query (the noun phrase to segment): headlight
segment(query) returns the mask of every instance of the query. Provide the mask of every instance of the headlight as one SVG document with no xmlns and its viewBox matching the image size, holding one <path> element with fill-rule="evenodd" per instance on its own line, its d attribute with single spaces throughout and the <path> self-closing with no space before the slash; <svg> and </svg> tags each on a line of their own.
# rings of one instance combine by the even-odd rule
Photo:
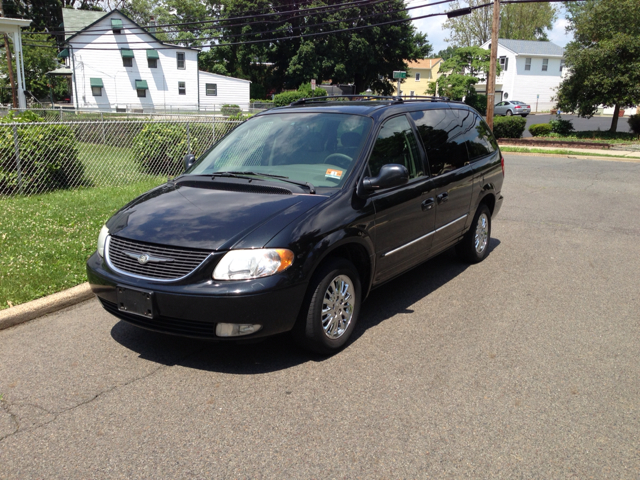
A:
<svg viewBox="0 0 640 480">
<path fill-rule="evenodd" d="M 228 252 L 217 265 L 213 274 L 213 279 L 218 280 L 230 280 L 251 279 L 269 276 L 286 270 L 293 262 L 294 254 L 290 250 L 284 249 L 256 249 L 254 250 L 236 250 Z"/>
<path fill-rule="evenodd" d="M 104 257 L 104 249 L 106 240 L 108 235 L 109 235 L 109 231 L 105 224 L 103 226 L 98 237 L 97 248 L 98 252 L 101 257 Z"/>
</svg>

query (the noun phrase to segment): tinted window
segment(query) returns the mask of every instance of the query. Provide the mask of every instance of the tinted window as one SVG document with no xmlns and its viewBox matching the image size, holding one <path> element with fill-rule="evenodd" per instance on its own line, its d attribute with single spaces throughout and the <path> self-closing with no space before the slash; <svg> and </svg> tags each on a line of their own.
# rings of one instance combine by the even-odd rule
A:
<svg viewBox="0 0 640 480">
<path fill-rule="evenodd" d="M 467 139 L 462 128 L 462 124 L 465 120 L 464 116 L 459 115 L 458 111 L 440 109 L 442 110 L 429 110 L 410 113 L 417 125 L 418 132 L 425 146 L 432 176 L 437 176 L 461 167 L 468 163 L 468 155 L 465 143 Z"/>
<path fill-rule="evenodd" d="M 369 163 L 370 173 L 372 177 L 376 177 L 380 171 L 382 166 L 388 164 L 397 164 L 404 165 L 409 171 L 410 178 L 415 178 L 424 175 L 422 164 L 418 151 L 417 142 L 409 122 L 406 117 L 402 115 L 389 120 L 382 126 L 370 157 Z"/>
<path fill-rule="evenodd" d="M 471 161 L 475 160 L 492 153 L 497 149 L 497 145 L 488 126 L 481 118 L 474 114 L 475 123 L 467 144 L 469 156 Z"/>
</svg>

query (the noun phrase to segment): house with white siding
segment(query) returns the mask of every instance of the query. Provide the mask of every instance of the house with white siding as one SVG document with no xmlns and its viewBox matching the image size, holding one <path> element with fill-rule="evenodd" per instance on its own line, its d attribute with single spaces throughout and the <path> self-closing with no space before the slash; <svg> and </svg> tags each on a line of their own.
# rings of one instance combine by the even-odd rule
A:
<svg viewBox="0 0 640 480">
<path fill-rule="evenodd" d="M 496 104 L 504 100 L 517 100 L 530 104 L 533 111 L 547 111 L 554 107 L 555 103 L 553 99 L 566 71 L 563 58 L 564 48 L 547 41 L 536 41 L 499 39 L 497 57 L 502 70 L 501 74 L 496 78 Z M 486 91 L 486 82 L 476 84 L 476 90 L 483 95 Z M 492 43 L 488 42 L 480 46 L 484 49 L 490 49 Z"/>
<path fill-rule="evenodd" d="M 205 86 L 201 88 L 200 75 L 210 75 L 198 69 L 198 49 L 162 42 L 150 30 L 155 27 L 142 27 L 118 10 L 107 13 L 63 9 L 63 19 L 66 33 L 65 48 L 59 56 L 63 57 L 71 73 L 71 85 L 70 90 L 72 102 L 76 108 L 147 113 L 162 111 L 174 112 L 199 110 L 201 98 L 213 96 L 221 98 L 219 103 L 249 104 L 249 83 L 245 91 L 236 87 L 239 81 L 244 85 L 247 81 L 223 76 L 215 82 L 207 82 L 216 85 L 215 95 L 210 87 L 208 95 Z"/>
<path fill-rule="evenodd" d="M 219 111 L 222 105 L 227 104 L 234 104 L 239 105 L 244 111 L 248 110 L 250 102 L 250 87 L 251 81 L 247 80 L 200 71 L 199 74 L 199 88 L 200 94 L 199 99 L 200 111 Z"/>
</svg>

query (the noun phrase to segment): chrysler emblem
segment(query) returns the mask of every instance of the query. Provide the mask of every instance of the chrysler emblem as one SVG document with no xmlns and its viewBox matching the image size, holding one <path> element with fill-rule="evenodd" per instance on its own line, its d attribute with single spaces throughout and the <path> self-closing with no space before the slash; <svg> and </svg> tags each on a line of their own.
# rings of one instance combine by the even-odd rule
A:
<svg viewBox="0 0 640 480">
<path fill-rule="evenodd" d="M 171 258 L 159 257 L 152 256 L 148 253 L 144 253 L 128 252 L 123 252 L 128 256 L 132 258 L 137 260 L 142 266 L 150 262 L 157 263 L 172 262 L 175 260 Z"/>
</svg>

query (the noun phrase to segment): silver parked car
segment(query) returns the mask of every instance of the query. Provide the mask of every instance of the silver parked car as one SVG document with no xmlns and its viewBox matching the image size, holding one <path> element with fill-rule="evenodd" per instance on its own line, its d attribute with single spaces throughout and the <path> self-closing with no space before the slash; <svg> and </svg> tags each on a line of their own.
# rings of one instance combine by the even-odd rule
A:
<svg viewBox="0 0 640 480">
<path fill-rule="evenodd" d="M 525 118 L 531 111 L 531 106 L 522 102 L 513 100 L 511 101 L 504 101 L 499 103 L 495 105 L 494 110 L 494 115 L 504 115 L 509 116 L 516 115 L 520 115 Z"/>
</svg>

